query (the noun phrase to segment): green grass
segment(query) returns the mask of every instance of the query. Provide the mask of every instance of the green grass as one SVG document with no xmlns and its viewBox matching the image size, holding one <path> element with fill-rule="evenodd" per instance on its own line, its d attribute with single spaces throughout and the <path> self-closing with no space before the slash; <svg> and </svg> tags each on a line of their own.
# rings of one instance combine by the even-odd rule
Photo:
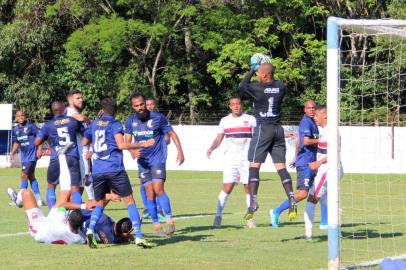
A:
<svg viewBox="0 0 406 270">
<path fill-rule="evenodd" d="M 300 239 L 304 232 L 303 216 L 304 204 L 300 204 L 298 219 L 294 222 L 288 222 L 286 213 L 281 216 L 282 227 L 274 229 L 268 225 L 268 210 L 278 205 L 285 197 L 277 174 L 266 173 L 262 174 L 259 198 L 260 208 L 255 217 L 258 228 L 254 230 L 247 229 L 242 218 L 245 211 L 245 199 L 241 185 L 236 187 L 227 204 L 223 218 L 223 228 L 214 230 L 212 226 L 215 211 L 217 196 L 221 188 L 222 173 L 202 172 L 168 172 L 168 179 L 166 189 L 171 199 L 177 230 L 172 238 L 161 238 L 153 236 L 151 223 L 147 223 L 142 227 L 146 237 L 158 246 L 150 250 L 141 250 L 132 245 L 115 246 L 105 245 L 93 251 L 86 246 L 66 246 L 38 244 L 29 235 L 7 236 L 3 235 L 28 231 L 23 210 L 8 206 L 8 198 L 4 192 L 0 199 L 0 255 L 2 267 L 9 269 L 132 269 L 136 268 L 141 269 L 318 269 L 327 267 L 327 242 L 326 231 L 320 231 L 316 222 L 314 232 L 314 240 L 310 242 Z M 373 183 L 371 190 L 363 190 L 360 182 L 343 179 L 343 190 L 359 194 L 353 197 L 343 192 L 343 198 L 347 198 L 343 208 L 344 212 L 343 243 L 343 261 L 349 264 L 396 254 L 406 250 L 405 204 L 403 199 L 387 198 L 392 208 L 389 215 L 385 211 L 385 203 L 379 202 L 369 203 L 363 196 L 371 197 L 377 191 L 388 194 L 387 182 L 376 188 L 380 180 L 373 177 L 364 177 Z M 5 191 L 8 186 L 19 187 L 19 169 L 2 169 L 0 175 L 0 190 Z M 116 203 L 108 206 L 106 213 L 116 219 L 127 215 L 124 204 Z M 141 206 L 135 172 L 131 170 L 130 175 L 135 193 L 137 204 Z M 45 195 L 45 170 L 38 168 L 37 175 L 43 195 Z M 393 191 L 402 194 L 403 187 L 402 178 L 395 181 Z M 377 205 L 382 217 L 375 216 Z M 359 208 L 364 210 L 361 216 L 356 215 Z M 316 221 L 320 219 L 317 210 Z M 347 176 L 349 180 L 355 177 Z"/>
</svg>

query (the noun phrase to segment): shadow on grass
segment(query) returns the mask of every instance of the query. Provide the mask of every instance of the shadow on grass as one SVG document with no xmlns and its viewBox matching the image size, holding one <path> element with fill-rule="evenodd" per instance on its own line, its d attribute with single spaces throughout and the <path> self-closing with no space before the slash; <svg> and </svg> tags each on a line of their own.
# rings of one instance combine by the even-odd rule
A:
<svg viewBox="0 0 406 270">
<path fill-rule="evenodd" d="M 175 234 L 175 235 L 168 237 L 163 237 L 151 238 L 151 242 L 157 245 L 157 246 L 161 246 L 169 244 L 174 244 L 180 242 L 187 242 L 185 241 L 198 242 L 203 241 L 213 236 L 214 235 L 203 234 L 205 235 L 198 235 L 192 236 Z M 217 242 L 225 242 L 223 241 L 214 241 Z"/>
<path fill-rule="evenodd" d="M 219 231 L 229 229 L 235 229 L 237 230 L 242 229 L 246 226 L 240 225 L 222 225 L 221 228 L 213 228 L 213 226 L 209 225 L 211 226 L 192 226 L 177 230 L 175 234 L 184 234 L 197 232 L 202 231 L 206 231 L 217 230 Z"/>
<path fill-rule="evenodd" d="M 311 240 L 308 240 L 304 237 L 306 236 L 299 236 L 292 238 L 281 239 L 281 242 L 298 241 L 306 241 L 310 243 L 319 242 L 323 242 L 327 241 L 327 235 L 319 235 L 317 236 L 313 236 Z"/>
<path fill-rule="evenodd" d="M 354 232 L 342 231 L 341 230 L 341 234 L 342 238 L 356 240 L 361 240 L 373 238 L 392 238 L 399 237 L 403 236 L 403 233 L 399 232 L 380 233 L 376 230 L 368 229 L 370 230 L 358 230 Z"/>
</svg>

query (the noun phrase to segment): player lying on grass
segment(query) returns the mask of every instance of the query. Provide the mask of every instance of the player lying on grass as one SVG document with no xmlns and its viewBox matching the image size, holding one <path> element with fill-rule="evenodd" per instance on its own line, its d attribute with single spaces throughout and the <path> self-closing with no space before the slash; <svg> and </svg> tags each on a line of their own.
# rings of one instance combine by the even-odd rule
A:
<svg viewBox="0 0 406 270">
<path fill-rule="evenodd" d="M 135 238 L 135 243 L 138 247 L 147 248 L 152 247 L 146 240 L 142 238 L 140 217 L 132 194 L 132 188 L 123 163 L 123 149 L 137 149 L 143 147 L 150 147 L 156 142 L 153 138 L 141 143 L 124 142 L 123 128 L 120 122 L 114 118 L 117 111 L 117 104 L 114 98 L 104 98 L 101 102 L 102 112 L 102 116 L 98 119 L 94 121 L 86 131 L 83 141 L 84 146 L 92 144 L 93 160 L 92 172 L 94 193 L 96 202 L 96 205 L 92 212 L 90 222 L 86 234 L 88 242 L 90 248 L 97 248 L 97 244 L 95 230 L 96 225 L 103 212 L 106 201 L 106 194 L 112 191 L 121 197 L 127 206 L 128 214 L 134 228 Z"/>
</svg>

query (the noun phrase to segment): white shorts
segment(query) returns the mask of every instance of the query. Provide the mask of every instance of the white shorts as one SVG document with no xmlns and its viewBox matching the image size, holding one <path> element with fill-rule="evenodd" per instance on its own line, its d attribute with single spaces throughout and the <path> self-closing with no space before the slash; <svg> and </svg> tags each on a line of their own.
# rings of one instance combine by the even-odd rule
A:
<svg viewBox="0 0 406 270">
<path fill-rule="evenodd" d="M 46 218 L 40 208 L 33 208 L 31 209 L 25 210 L 29 231 L 32 237 L 35 237 L 39 229 L 44 226 L 47 222 L 47 218 Z"/>
<path fill-rule="evenodd" d="M 318 168 L 317 173 L 315 177 L 313 185 L 309 191 L 312 196 L 318 199 L 327 194 L 327 176 L 328 166 L 326 162 L 325 164 L 323 164 Z M 340 166 L 340 170 L 339 174 L 340 180 L 343 176 L 343 170 L 341 164 Z"/>
<path fill-rule="evenodd" d="M 244 184 L 248 184 L 249 162 L 247 161 L 238 161 L 229 164 L 225 164 L 223 172 L 223 182 L 224 184 L 231 183 L 236 183 L 240 182 Z"/>
</svg>

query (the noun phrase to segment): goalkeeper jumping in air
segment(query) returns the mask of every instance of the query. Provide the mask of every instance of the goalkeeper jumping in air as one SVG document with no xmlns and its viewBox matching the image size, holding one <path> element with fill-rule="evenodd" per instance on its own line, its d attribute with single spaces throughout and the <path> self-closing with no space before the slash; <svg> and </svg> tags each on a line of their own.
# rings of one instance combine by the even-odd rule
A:
<svg viewBox="0 0 406 270">
<path fill-rule="evenodd" d="M 274 66 L 272 65 L 270 57 L 262 54 L 255 54 L 251 59 L 251 69 L 241 82 L 239 86 L 240 90 L 248 94 L 253 98 L 254 106 L 254 114 L 258 125 L 254 129 L 253 137 L 250 143 L 248 154 L 248 160 L 250 161 L 249 172 L 249 183 L 250 205 L 247 212 L 244 217 L 247 220 L 252 219 L 254 214 L 258 207 L 257 200 L 257 195 L 259 184 L 259 172 L 261 164 L 265 162 L 268 152 L 271 156 L 274 164 L 289 201 L 289 211 L 288 216 L 291 221 L 297 217 L 297 208 L 292 187 L 292 182 L 291 177 L 286 168 L 286 162 L 285 158 L 286 150 L 284 131 L 280 121 L 282 102 L 286 92 L 286 88 L 282 82 L 278 80 L 274 80 Z M 256 73 L 258 82 L 250 82 L 251 78 Z"/>
</svg>

